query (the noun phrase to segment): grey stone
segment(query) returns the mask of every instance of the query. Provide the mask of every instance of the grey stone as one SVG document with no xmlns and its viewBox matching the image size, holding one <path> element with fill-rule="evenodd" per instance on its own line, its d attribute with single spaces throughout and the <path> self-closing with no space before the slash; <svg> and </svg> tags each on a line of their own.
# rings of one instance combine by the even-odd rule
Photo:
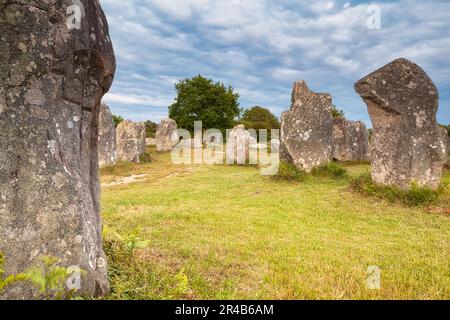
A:
<svg viewBox="0 0 450 320">
<path fill-rule="evenodd" d="M 157 151 L 162 152 L 167 152 L 172 151 L 174 146 L 179 142 L 179 137 L 177 132 L 178 128 L 177 124 L 174 120 L 170 119 L 163 119 L 157 128 L 156 135 L 155 135 Z"/>
<path fill-rule="evenodd" d="M 145 154 L 146 148 L 146 128 L 144 123 L 140 122 L 133 122 L 129 120 L 125 120 L 118 125 L 116 129 L 117 157 L 119 161 L 139 163 L 141 155 Z"/>
<path fill-rule="evenodd" d="M 99 166 L 102 167 L 107 166 L 111 166 L 117 163 L 116 136 L 115 122 L 113 121 L 113 117 L 108 107 L 105 103 L 101 103 L 99 119 L 99 129 L 98 150 Z"/>
<path fill-rule="evenodd" d="M 417 65 L 405 59 L 398 59 L 365 77 L 356 83 L 355 88 L 367 105 L 373 125 L 373 132 L 371 144 L 372 179 L 378 184 L 396 186 L 403 189 L 409 189 L 414 182 L 422 187 L 438 188 L 441 180 L 445 153 L 445 144 L 436 119 L 439 97 L 437 88 L 427 74 Z"/>
<path fill-rule="evenodd" d="M 240 165 L 246 164 L 249 158 L 249 146 L 251 142 L 255 142 L 249 132 L 246 130 L 245 125 L 238 125 L 230 131 L 228 137 L 226 147 L 226 156 L 227 164 L 232 164 L 236 163 Z"/>
<path fill-rule="evenodd" d="M 334 118 L 333 133 L 333 151 L 332 155 L 333 159 L 343 162 L 361 161 L 365 161 L 369 160 L 369 147 L 368 132 L 364 123 L 360 121 L 349 121 L 341 117 Z"/>
<path fill-rule="evenodd" d="M 98 139 L 98 122 L 101 98 L 109 90 L 115 71 L 115 60 L 112 45 L 108 35 L 108 24 L 98 1 L 81 0 L 85 13 L 79 30 L 69 30 L 66 24 L 69 1 L 0 1 L 0 214 L 0 251 L 6 255 L 6 275 L 20 273 L 37 264 L 40 256 L 52 256 L 58 259 L 58 265 L 65 267 L 76 266 L 82 269 L 79 294 L 90 296 L 105 295 L 108 290 L 107 269 L 105 257 L 102 247 L 97 145 Z M 19 282 L 7 287 L 0 295 L 0 299 L 38 299 L 43 297 L 29 282 Z"/>
<path fill-rule="evenodd" d="M 446 150 L 445 149 L 446 157 L 444 157 L 444 163 L 446 168 L 450 167 L 450 136 L 449 136 L 446 128 L 441 128 L 442 132 L 442 136 L 445 144 Z"/>
<path fill-rule="evenodd" d="M 281 137 L 280 156 L 282 161 L 289 162 L 295 165 L 300 169 L 309 172 L 314 168 L 326 164 L 331 161 L 333 127 L 332 104 L 332 99 L 330 95 L 326 93 L 316 93 L 309 90 L 305 81 L 299 81 L 294 84 L 292 96 L 292 104 L 290 110 L 282 114 L 281 123 Z"/>
</svg>

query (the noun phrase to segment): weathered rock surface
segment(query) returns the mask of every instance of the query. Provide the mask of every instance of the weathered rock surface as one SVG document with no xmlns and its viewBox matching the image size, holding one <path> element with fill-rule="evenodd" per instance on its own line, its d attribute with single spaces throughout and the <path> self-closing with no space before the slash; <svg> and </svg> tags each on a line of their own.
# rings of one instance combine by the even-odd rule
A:
<svg viewBox="0 0 450 320">
<path fill-rule="evenodd" d="M 149 146 L 156 146 L 156 139 L 154 138 L 147 138 L 146 141 L 146 145 Z"/>
<path fill-rule="evenodd" d="M 369 113 L 373 124 L 373 133 L 371 145 L 372 177 L 375 182 L 382 185 L 392 185 L 408 190 L 413 182 L 423 187 L 438 188 L 442 175 L 442 171 L 445 154 L 445 144 L 436 119 L 439 97 L 437 88 L 427 74 L 417 65 L 405 59 L 399 59 L 392 62 L 357 82 L 355 88 L 368 106 Z"/>
<path fill-rule="evenodd" d="M 125 120 L 118 125 L 116 129 L 117 157 L 119 161 L 139 163 L 141 155 L 145 154 L 146 148 L 146 131 L 145 124 L 140 122 L 133 122 L 129 120 Z"/>
<path fill-rule="evenodd" d="M 369 149 L 368 132 L 364 123 L 360 121 L 349 121 L 341 117 L 334 118 L 333 133 L 333 149 L 332 158 L 338 161 L 344 162 L 351 161 L 365 161 L 369 160 Z"/>
<path fill-rule="evenodd" d="M 302 170 L 309 172 L 314 168 L 328 163 L 331 159 L 332 149 L 333 122 L 332 111 L 332 99 L 330 95 L 325 93 L 316 93 L 309 90 L 305 81 L 299 81 L 294 84 L 292 96 L 292 103 L 290 111 L 282 113 L 280 160 L 292 163 Z"/>
<path fill-rule="evenodd" d="M 177 124 L 174 120 L 170 119 L 163 119 L 160 124 L 159 124 L 155 135 L 157 151 L 162 152 L 167 152 L 172 151 L 174 146 L 179 142 L 179 137 L 177 132 L 178 128 Z"/>
<path fill-rule="evenodd" d="M 444 162 L 446 167 L 450 167 L 450 154 L 449 156 L 450 150 L 450 136 L 449 136 L 446 128 L 441 128 L 443 139 L 445 143 L 446 149 L 446 157 L 444 157 Z"/>
<path fill-rule="evenodd" d="M 116 164 L 117 160 L 116 139 L 116 134 L 115 123 L 113 119 L 112 113 L 110 112 L 109 108 L 105 103 L 101 103 L 100 109 L 99 122 L 98 147 L 99 167 L 110 166 Z"/>
<path fill-rule="evenodd" d="M 256 144 L 257 142 L 256 138 L 252 137 L 249 131 L 246 130 L 245 125 L 238 125 L 230 131 L 227 142 L 226 147 L 226 156 L 227 164 L 246 164 L 249 158 L 249 146 L 252 144 Z"/>
<path fill-rule="evenodd" d="M 80 0 L 84 7 L 84 14 L 79 29 L 70 30 L 67 26 L 67 11 L 71 1 L 0 1 L 0 251 L 6 255 L 6 275 L 19 273 L 37 264 L 39 257 L 50 255 L 59 259 L 59 265 L 66 267 L 77 266 L 83 270 L 79 292 L 89 296 L 106 294 L 108 287 L 105 256 L 102 249 L 97 146 L 99 113 L 101 98 L 109 90 L 115 71 L 115 61 L 112 45 L 108 35 L 108 24 L 98 1 Z M 0 294 L 0 298 L 11 299 L 27 299 L 40 298 L 37 291 L 27 282 L 20 282 L 8 287 Z M 75 280 L 73 289 L 77 288 Z"/>
</svg>

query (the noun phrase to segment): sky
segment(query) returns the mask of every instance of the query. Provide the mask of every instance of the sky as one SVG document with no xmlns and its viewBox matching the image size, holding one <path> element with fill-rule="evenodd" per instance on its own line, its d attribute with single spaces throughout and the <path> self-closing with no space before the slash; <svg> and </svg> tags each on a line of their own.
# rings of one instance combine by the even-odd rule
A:
<svg viewBox="0 0 450 320">
<path fill-rule="evenodd" d="M 420 65 L 430 76 L 438 87 L 440 95 L 439 122 L 450 125 L 450 0 L 442 1 L 401 0 L 397 1 L 377 1 L 321 0 L 317 1 L 297 0 L 101 0 L 109 25 L 117 61 L 117 69 L 113 86 L 104 99 L 114 113 L 135 121 L 153 120 L 157 122 L 168 116 L 168 108 L 174 101 L 176 94 L 174 86 L 179 80 L 190 78 L 199 74 L 233 87 L 240 95 L 240 104 L 243 109 L 257 105 L 266 107 L 278 116 L 289 107 L 293 82 L 305 79 L 312 91 L 331 93 L 334 102 L 350 120 L 362 120 L 371 126 L 366 106 L 354 90 L 354 82 L 397 58 L 406 58 Z"/>
</svg>

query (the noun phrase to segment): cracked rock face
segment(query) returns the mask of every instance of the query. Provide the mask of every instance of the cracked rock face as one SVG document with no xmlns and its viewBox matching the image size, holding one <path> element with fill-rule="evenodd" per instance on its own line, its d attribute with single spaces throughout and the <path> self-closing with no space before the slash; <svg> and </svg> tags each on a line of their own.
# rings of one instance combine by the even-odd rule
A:
<svg viewBox="0 0 450 320">
<path fill-rule="evenodd" d="M 144 123 L 125 120 L 118 125 L 116 129 L 117 157 L 119 161 L 131 162 L 140 163 L 140 156 L 144 154 L 146 150 L 146 128 Z"/>
<path fill-rule="evenodd" d="M 40 256 L 52 256 L 59 259 L 59 265 L 65 267 L 76 266 L 84 270 L 82 274 L 80 293 L 91 296 L 106 294 L 108 287 L 105 256 L 102 249 L 97 148 L 99 111 L 101 98 L 109 90 L 115 71 L 115 61 L 112 45 L 108 35 L 107 21 L 97 0 L 82 0 L 84 15 L 79 29 L 69 30 L 66 12 L 72 1 L 35 0 L 31 1 L 0 1 L 0 245 L 0 249 L 6 256 L 6 275 L 19 273 L 35 265 Z M 13 299 L 30 299 L 39 298 L 38 292 L 27 283 L 18 283 L 5 289 L 0 298 Z"/>
<path fill-rule="evenodd" d="M 371 145 L 372 177 L 375 182 L 382 185 L 392 185 L 408 190 L 413 182 L 423 187 L 438 188 L 441 180 L 446 147 L 439 127 L 436 120 L 439 96 L 437 88 L 427 74 L 417 65 L 405 59 L 399 59 L 392 62 L 357 82 L 355 88 L 367 105 L 373 125 L 373 133 Z"/>
<path fill-rule="evenodd" d="M 99 122 L 98 149 L 99 166 L 101 167 L 114 165 L 117 161 L 116 140 L 116 133 L 115 124 L 113 120 L 113 116 L 108 107 L 105 103 L 101 103 L 100 109 Z"/>
<path fill-rule="evenodd" d="M 332 104 L 332 99 L 330 95 L 325 93 L 316 93 L 309 90 L 305 81 L 299 81 L 294 84 L 292 96 L 292 103 L 290 111 L 284 112 L 281 118 L 281 141 L 280 152 L 281 160 L 292 163 L 302 170 L 309 172 L 314 168 L 326 164 L 331 160 L 333 127 Z"/>
<path fill-rule="evenodd" d="M 333 132 L 333 152 L 332 156 L 335 160 L 343 162 L 358 161 L 365 161 L 369 160 L 369 151 L 368 132 L 364 123 L 360 121 L 349 121 L 341 117 L 339 117 L 334 119 Z"/>
<path fill-rule="evenodd" d="M 155 137 L 156 143 L 157 151 L 162 152 L 167 152 L 172 151 L 175 145 L 178 144 L 179 140 L 178 131 L 177 133 L 178 128 L 177 124 L 174 120 L 167 118 L 169 119 L 163 119 L 159 125 L 158 125 Z"/>
</svg>

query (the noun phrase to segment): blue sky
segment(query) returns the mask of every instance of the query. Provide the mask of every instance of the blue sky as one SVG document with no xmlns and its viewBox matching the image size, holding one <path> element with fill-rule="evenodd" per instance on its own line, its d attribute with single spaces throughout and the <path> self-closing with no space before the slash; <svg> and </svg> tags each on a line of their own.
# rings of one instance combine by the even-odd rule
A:
<svg viewBox="0 0 450 320">
<path fill-rule="evenodd" d="M 353 88 L 354 83 L 362 77 L 396 58 L 403 57 L 419 64 L 433 79 L 441 93 L 438 120 L 442 123 L 450 124 L 450 1 L 377 1 L 321 0 L 317 1 L 259 0 L 100 0 L 108 19 L 117 60 L 117 71 L 113 86 L 104 99 L 115 113 L 131 120 L 140 121 L 149 119 L 157 122 L 168 115 L 168 108 L 175 96 L 174 84 L 179 80 L 192 77 L 198 74 L 232 86 L 241 94 L 240 106 L 246 108 L 256 105 L 265 106 L 278 116 L 290 107 L 290 96 L 293 81 L 306 80 L 312 90 L 331 94 L 336 105 L 343 109 L 349 119 L 364 121 L 370 126 L 367 108 Z M 371 14 L 367 10 L 369 5 L 377 5 L 381 10 L 381 30 L 372 30 L 367 27 L 367 21 Z"/>
</svg>

